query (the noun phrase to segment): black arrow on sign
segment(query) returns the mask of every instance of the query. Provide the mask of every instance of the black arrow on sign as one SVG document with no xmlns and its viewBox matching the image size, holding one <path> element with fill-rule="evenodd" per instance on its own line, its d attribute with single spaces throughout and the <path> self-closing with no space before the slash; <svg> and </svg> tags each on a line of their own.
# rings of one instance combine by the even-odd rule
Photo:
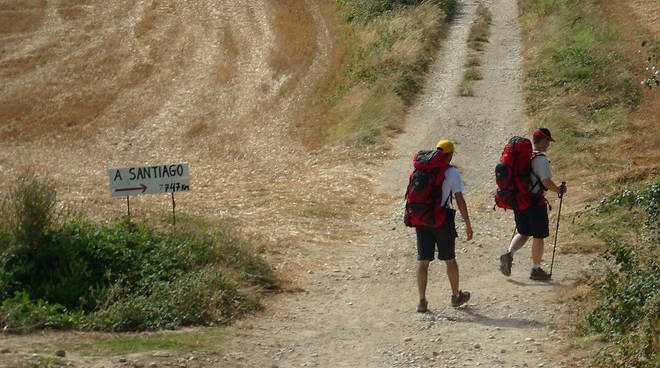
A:
<svg viewBox="0 0 660 368">
<path fill-rule="evenodd" d="M 126 188 L 116 189 L 115 192 L 119 192 L 130 191 L 141 190 L 143 194 L 147 188 L 147 186 L 143 184 L 140 184 L 140 187 L 130 188 Z"/>
</svg>

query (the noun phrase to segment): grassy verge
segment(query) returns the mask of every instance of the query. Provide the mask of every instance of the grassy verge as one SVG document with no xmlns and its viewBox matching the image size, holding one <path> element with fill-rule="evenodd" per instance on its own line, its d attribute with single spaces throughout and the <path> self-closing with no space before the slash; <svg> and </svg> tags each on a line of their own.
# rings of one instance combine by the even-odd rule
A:
<svg viewBox="0 0 660 368">
<path fill-rule="evenodd" d="M 317 82 L 317 95 L 310 106 L 308 115 L 299 120 L 306 121 L 296 128 L 296 132 L 308 146 L 316 147 L 328 142 L 346 142 L 359 146 L 367 146 L 378 142 L 381 135 L 400 132 L 405 114 L 419 92 L 427 70 L 447 29 L 447 15 L 452 13 L 456 2 L 452 0 L 421 1 L 417 0 L 361 0 L 355 1 L 335 0 L 341 19 L 341 43 L 345 50 L 341 65 L 329 77 Z"/>
<path fill-rule="evenodd" d="M 103 356 L 113 356 L 130 354 L 148 351 L 163 350 L 197 351 L 206 352 L 217 352 L 221 347 L 221 343 L 227 336 L 226 328 L 222 327 L 198 329 L 194 331 L 149 333 L 149 336 L 137 336 L 115 337 L 102 341 L 78 344 L 59 345 L 58 347 L 69 351 L 77 351 L 84 355 Z"/>
<path fill-rule="evenodd" d="M 656 367 L 658 363 L 658 337 L 660 333 L 658 247 L 658 176 L 660 172 L 659 155 L 656 148 L 660 142 L 660 136 L 652 133 L 660 129 L 660 121 L 655 117 L 660 106 L 657 90 L 645 87 L 644 83 L 655 84 L 646 69 L 649 59 L 641 54 L 652 51 L 653 42 L 647 50 L 639 50 L 643 39 L 652 39 L 642 26 L 631 21 L 627 2 L 519 0 L 524 31 L 527 107 L 535 126 L 548 126 L 557 140 L 550 152 L 555 170 L 568 182 L 572 208 L 585 208 L 575 213 L 572 229 L 577 243 L 593 245 L 582 249 L 601 252 L 609 266 L 602 274 L 594 275 L 586 298 L 580 297 L 583 323 L 576 333 L 599 336 L 607 346 L 589 357 L 590 363 L 600 366 Z"/>
<path fill-rule="evenodd" d="M 253 247 L 224 229 L 217 229 L 202 221 L 189 221 L 186 232 L 159 232 L 144 222 L 137 223 L 125 218 L 115 223 L 97 224 L 78 216 L 55 213 L 55 192 L 48 182 L 28 174 L 21 178 L 3 198 L 1 211 L 6 215 L 0 223 L 0 300 L 0 327 L 8 331 L 22 332 L 42 328 L 67 328 L 116 331 L 171 329 L 185 326 L 226 324 L 238 316 L 259 309 L 259 292 L 277 289 L 275 277 Z"/>
</svg>

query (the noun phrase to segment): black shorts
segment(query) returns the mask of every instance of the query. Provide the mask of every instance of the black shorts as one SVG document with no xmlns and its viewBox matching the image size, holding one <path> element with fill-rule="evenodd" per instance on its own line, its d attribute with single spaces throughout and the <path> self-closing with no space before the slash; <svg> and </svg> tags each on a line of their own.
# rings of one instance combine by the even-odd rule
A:
<svg viewBox="0 0 660 368">
<path fill-rule="evenodd" d="M 542 204 L 544 205 L 531 207 L 522 211 L 514 211 L 515 220 L 517 232 L 522 235 L 529 236 L 536 238 L 545 238 L 549 236 L 549 223 L 547 209 L 547 203 Z"/>
<path fill-rule="evenodd" d="M 445 222 L 439 228 L 421 227 L 416 227 L 418 260 L 420 261 L 425 260 L 431 261 L 434 260 L 435 252 L 437 245 L 438 259 L 443 260 L 450 260 L 455 259 L 455 241 L 457 234 L 455 227 L 455 210 L 449 210 Z"/>
</svg>

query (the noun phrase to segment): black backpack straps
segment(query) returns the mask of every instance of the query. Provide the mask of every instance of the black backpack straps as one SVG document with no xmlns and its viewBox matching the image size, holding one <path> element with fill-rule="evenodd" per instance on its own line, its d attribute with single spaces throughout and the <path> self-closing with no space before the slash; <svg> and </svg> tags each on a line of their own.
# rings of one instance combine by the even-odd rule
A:
<svg viewBox="0 0 660 368">
<path fill-rule="evenodd" d="M 533 192 L 536 187 L 540 185 L 543 187 L 541 181 L 540 177 L 533 172 L 533 170 L 530 170 L 530 176 L 536 177 L 534 185 L 530 188 L 529 192 Z"/>
<path fill-rule="evenodd" d="M 449 196 L 445 202 L 443 206 L 443 207 L 448 208 L 447 205 L 448 203 L 452 203 L 453 206 L 453 192 L 450 190 Z"/>
<path fill-rule="evenodd" d="M 447 199 L 443 205 L 441 202 L 442 207 L 443 207 L 447 208 L 447 204 L 450 203 L 454 204 L 453 203 L 453 193 L 451 190 L 451 188 L 449 188 L 449 195 Z M 446 175 L 446 170 L 450 169 L 449 168 L 449 167 L 445 169 L 445 176 L 442 183 L 441 182 L 440 187 L 442 187 L 442 185 L 447 178 Z M 442 191 L 441 192 L 442 194 Z"/>
<path fill-rule="evenodd" d="M 532 164 L 532 161 L 536 158 L 540 156 L 545 156 L 544 154 L 539 152 L 534 154 L 533 155 L 529 165 L 530 165 L 529 169 L 530 175 L 536 178 L 536 180 L 535 184 L 531 187 L 529 191 L 532 192 L 538 186 L 540 186 L 540 189 L 547 190 L 543 185 L 541 180 L 539 176 L 534 172 Z"/>
</svg>

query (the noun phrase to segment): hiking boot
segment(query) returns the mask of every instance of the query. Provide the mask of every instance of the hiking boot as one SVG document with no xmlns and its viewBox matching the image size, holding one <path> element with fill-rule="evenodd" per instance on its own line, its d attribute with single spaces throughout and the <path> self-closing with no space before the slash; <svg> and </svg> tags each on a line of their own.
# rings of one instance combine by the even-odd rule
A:
<svg viewBox="0 0 660 368">
<path fill-rule="evenodd" d="M 530 279 L 537 280 L 549 280 L 551 277 L 551 275 L 545 272 L 543 269 L 539 268 L 532 268 L 531 274 L 530 275 Z"/>
<path fill-rule="evenodd" d="M 500 271 L 506 276 L 510 276 L 511 272 L 513 257 L 512 253 L 507 253 L 500 256 Z"/>
<path fill-rule="evenodd" d="M 458 307 L 466 303 L 467 303 L 470 298 L 470 293 L 466 291 L 465 292 L 461 291 L 460 290 L 458 294 L 459 295 L 455 296 L 452 295 L 451 299 L 451 303 L 452 307 Z"/>
<path fill-rule="evenodd" d="M 428 303 L 427 302 L 425 299 L 421 299 L 417 307 L 417 312 L 421 313 L 425 313 L 428 311 L 427 306 Z"/>
</svg>

